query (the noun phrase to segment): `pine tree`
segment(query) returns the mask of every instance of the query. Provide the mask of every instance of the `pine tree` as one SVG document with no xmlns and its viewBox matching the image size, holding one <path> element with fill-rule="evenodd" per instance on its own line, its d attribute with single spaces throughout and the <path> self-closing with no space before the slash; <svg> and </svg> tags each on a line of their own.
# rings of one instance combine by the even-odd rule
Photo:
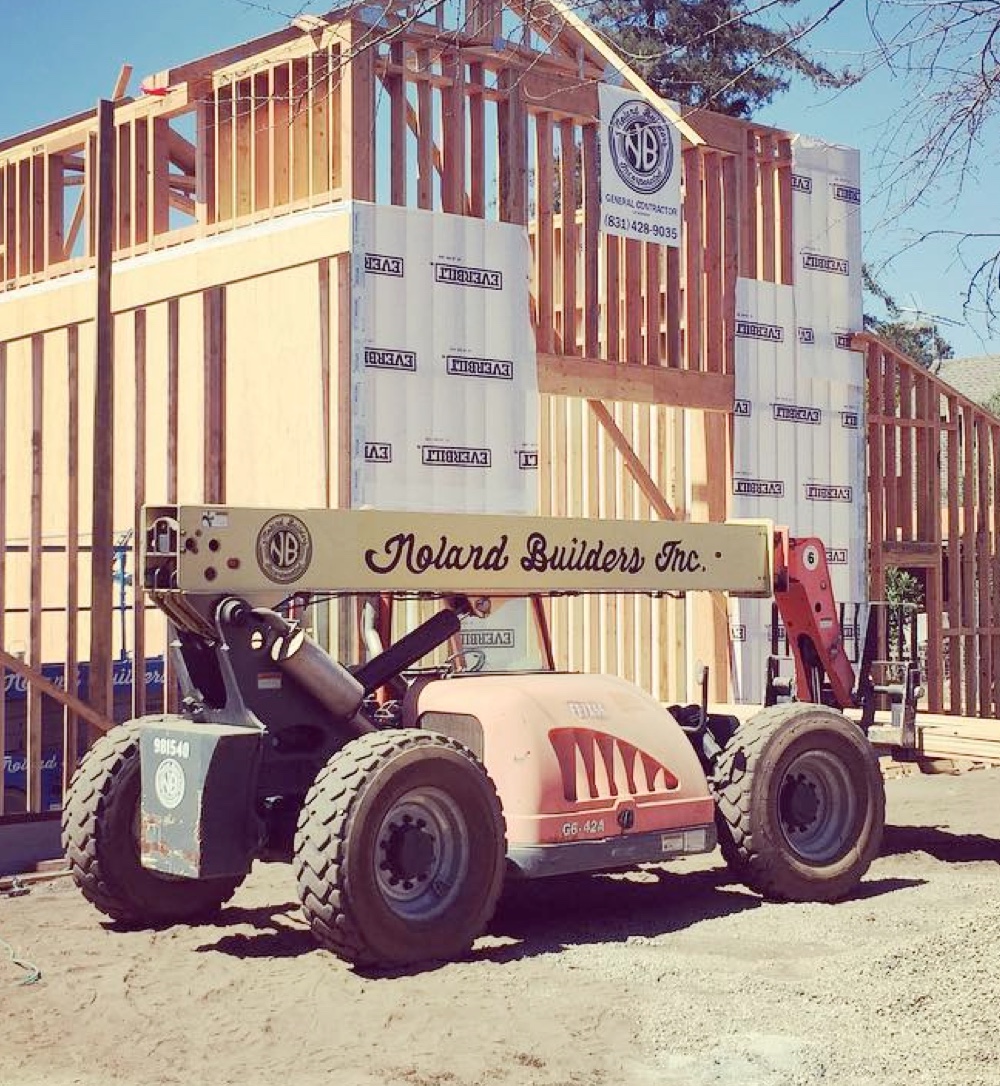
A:
<svg viewBox="0 0 1000 1086">
<path fill-rule="evenodd" d="M 766 5 L 729 0 L 598 0 L 589 15 L 631 64 L 660 95 L 685 105 L 703 107 L 744 119 L 787 89 L 794 74 L 819 85 L 837 87 L 852 81 L 848 72 L 834 73 L 814 59 L 798 44 L 817 22 L 765 24 L 754 17 L 757 12 L 795 6 L 797 0 L 776 0 Z"/>
<path fill-rule="evenodd" d="M 905 320 L 903 311 L 896 301 L 875 278 L 867 264 L 862 265 L 863 289 L 869 296 L 879 300 L 885 308 L 889 319 L 878 317 L 868 312 L 864 313 L 864 329 L 874 333 L 911 359 L 928 368 L 935 366 L 939 361 L 953 357 L 953 348 L 942 335 L 936 323 L 932 321 L 922 321 Z"/>
</svg>

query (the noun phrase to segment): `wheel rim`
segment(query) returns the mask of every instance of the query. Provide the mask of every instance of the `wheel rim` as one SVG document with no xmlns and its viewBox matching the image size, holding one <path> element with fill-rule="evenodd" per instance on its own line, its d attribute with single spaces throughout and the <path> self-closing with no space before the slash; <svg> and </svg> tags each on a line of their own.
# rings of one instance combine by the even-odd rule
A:
<svg viewBox="0 0 1000 1086">
<path fill-rule="evenodd" d="M 430 920 L 442 914 L 457 896 L 469 866 L 470 845 L 468 828 L 461 810 L 452 798 L 440 789 L 427 787 L 410 790 L 397 800 L 383 818 L 376 836 L 374 862 L 377 886 L 386 904 L 398 916 L 407 920 Z"/>
<path fill-rule="evenodd" d="M 781 778 L 778 794 L 778 808 L 781 831 L 790 848 L 802 859 L 813 864 L 828 864 L 840 858 L 852 844 L 859 803 L 848 768 L 840 758 L 827 751 L 810 751 L 800 755 L 791 761 Z"/>
</svg>

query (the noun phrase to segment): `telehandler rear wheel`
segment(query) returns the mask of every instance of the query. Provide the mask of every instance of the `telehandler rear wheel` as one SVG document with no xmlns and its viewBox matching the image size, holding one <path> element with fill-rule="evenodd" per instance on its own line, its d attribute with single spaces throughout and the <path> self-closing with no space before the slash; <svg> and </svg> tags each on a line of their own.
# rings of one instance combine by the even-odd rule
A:
<svg viewBox="0 0 1000 1086">
<path fill-rule="evenodd" d="M 884 783 L 874 750 L 860 729 L 835 709 L 800 703 L 770 707 L 740 726 L 723 751 L 712 781 L 721 849 L 729 868 L 751 888 L 770 899 L 798 901 L 833 901 L 850 894 L 878 854 L 884 826 L 885 806 Z"/>
<path fill-rule="evenodd" d="M 89 902 L 112 919 L 137 926 L 152 926 L 203 919 L 218 911 L 232 896 L 243 878 L 196 880 L 162 875 L 142 867 L 139 854 L 140 784 L 139 721 L 130 721 L 112 729 L 96 742 L 84 757 L 71 782 L 62 811 L 62 843 L 75 882 Z"/>
<path fill-rule="evenodd" d="M 299 820 L 295 845 L 296 878 L 303 910 L 317 941 L 343 958 L 358 965 L 391 968 L 464 955 L 491 918 L 502 886 L 505 866 L 505 825 L 495 786 L 474 754 L 455 740 L 436 733 L 414 729 L 397 729 L 370 733 L 349 743 L 329 761 L 308 792 Z"/>
</svg>

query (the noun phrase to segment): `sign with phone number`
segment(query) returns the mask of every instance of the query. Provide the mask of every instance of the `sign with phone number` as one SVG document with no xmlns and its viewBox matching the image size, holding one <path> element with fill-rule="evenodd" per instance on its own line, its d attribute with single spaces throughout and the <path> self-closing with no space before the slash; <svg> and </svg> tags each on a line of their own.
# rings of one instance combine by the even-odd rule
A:
<svg viewBox="0 0 1000 1086">
<path fill-rule="evenodd" d="M 604 224 L 605 232 L 656 241 L 666 244 L 676 245 L 679 241 L 679 228 L 675 226 L 670 226 L 657 222 L 651 222 L 646 219 L 617 215 L 609 213 L 604 216 Z"/>
<path fill-rule="evenodd" d="M 599 89 L 601 132 L 600 180 L 602 229 L 606 233 L 673 246 L 680 245 L 680 179 L 681 169 L 680 134 L 668 118 L 644 98 L 629 90 L 602 84 Z"/>
</svg>

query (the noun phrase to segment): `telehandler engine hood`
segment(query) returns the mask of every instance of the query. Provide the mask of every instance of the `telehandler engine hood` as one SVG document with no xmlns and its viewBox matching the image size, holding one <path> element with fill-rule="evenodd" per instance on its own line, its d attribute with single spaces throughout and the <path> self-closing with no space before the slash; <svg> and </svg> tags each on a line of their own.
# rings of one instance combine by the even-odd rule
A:
<svg viewBox="0 0 1000 1086">
<path fill-rule="evenodd" d="M 450 735 L 468 745 L 483 761 L 499 792 L 506 820 L 509 858 L 522 875 L 539 875 L 655 861 L 679 854 L 707 851 L 715 846 L 714 804 L 697 755 L 678 723 L 666 709 L 638 688 L 616 677 L 558 673 L 475 675 L 430 682 L 419 691 L 415 708 L 419 726 Z"/>
</svg>

